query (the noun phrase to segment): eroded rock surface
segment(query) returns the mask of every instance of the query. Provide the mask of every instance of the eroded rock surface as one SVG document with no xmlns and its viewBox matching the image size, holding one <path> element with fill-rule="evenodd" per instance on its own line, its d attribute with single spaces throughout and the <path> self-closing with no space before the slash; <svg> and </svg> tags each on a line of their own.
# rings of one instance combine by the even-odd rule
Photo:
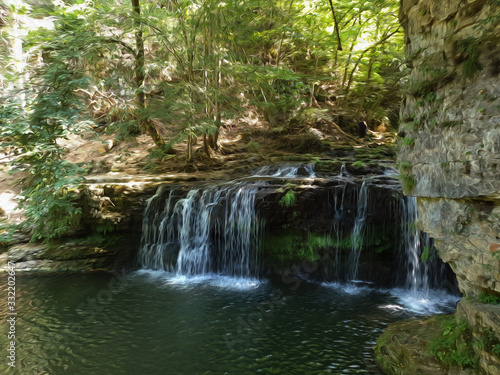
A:
<svg viewBox="0 0 500 375">
<path fill-rule="evenodd" d="M 500 37 L 500 25 L 498 21 L 500 7 L 498 2 L 482 0 L 470 1 L 450 0 L 437 2 L 426 0 L 419 1 L 402 0 L 400 17 L 406 32 L 406 50 L 412 69 L 409 92 L 401 109 L 401 132 L 407 140 L 400 148 L 398 159 L 405 181 L 405 192 L 418 197 L 420 219 L 425 230 L 435 239 L 442 258 L 451 264 L 458 277 L 461 290 L 465 295 L 476 296 L 484 292 L 500 295 L 500 78 L 500 47 L 497 42 Z"/>
<path fill-rule="evenodd" d="M 400 19 L 406 33 L 406 53 L 411 72 L 409 90 L 401 109 L 400 136 L 404 137 L 397 155 L 405 192 L 418 198 L 419 217 L 424 230 L 436 239 L 435 245 L 444 261 L 450 264 L 457 276 L 460 289 L 469 299 L 460 301 L 456 318 L 467 320 L 476 339 L 483 340 L 487 328 L 494 339 L 500 339 L 500 325 L 491 323 L 499 321 L 499 307 L 470 302 L 482 295 L 500 296 L 500 54 L 500 22 L 500 3 L 492 0 L 401 0 Z M 487 374 L 500 374 L 499 356 L 475 348 L 479 361 L 479 372 Z M 401 332 L 394 334 L 401 339 L 407 334 Z M 392 372 L 408 374 L 419 373 L 412 370 L 408 372 Z M 394 356 L 403 349 L 394 349 Z M 419 330 L 416 326 L 409 331 Z"/>
</svg>

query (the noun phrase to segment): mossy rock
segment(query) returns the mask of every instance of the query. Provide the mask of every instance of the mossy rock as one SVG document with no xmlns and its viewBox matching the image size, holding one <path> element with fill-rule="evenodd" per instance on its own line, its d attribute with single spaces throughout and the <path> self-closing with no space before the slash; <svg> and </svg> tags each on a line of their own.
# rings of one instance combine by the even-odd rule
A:
<svg viewBox="0 0 500 375">
<path fill-rule="evenodd" d="M 459 375 L 472 374 L 476 373 L 473 368 L 447 367 L 434 358 L 430 353 L 430 346 L 446 333 L 442 328 L 443 319 L 449 319 L 454 320 L 454 315 L 445 317 L 439 316 L 421 319 L 413 319 L 392 323 L 379 338 L 374 349 L 376 359 L 380 366 L 387 375 Z"/>
</svg>

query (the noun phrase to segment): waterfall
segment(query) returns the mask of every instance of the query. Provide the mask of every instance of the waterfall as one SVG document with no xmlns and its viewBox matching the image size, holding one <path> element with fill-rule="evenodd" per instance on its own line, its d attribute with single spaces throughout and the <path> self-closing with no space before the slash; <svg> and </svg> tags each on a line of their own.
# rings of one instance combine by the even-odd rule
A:
<svg viewBox="0 0 500 375">
<path fill-rule="evenodd" d="M 415 197 L 404 197 L 400 203 L 400 213 L 402 221 L 401 250 L 402 258 L 399 263 L 406 271 L 404 286 L 406 290 L 410 291 L 412 295 L 424 298 L 428 296 L 431 289 L 442 289 L 446 287 L 453 289 L 454 285 L 448 285 L 448 277 L 446 274 L 446 268 L 443 262 L 431 255 L 425 260 L 421 259 L 423 253 L 432 254 L 433 245 L 433 241 L 427 234 L 420 231 L 417 224 L 418 222 L 417 201 Z"/>
<path fill-rule="evenodd" d="M 401 246 L 405 256 L 407 273 L 405 283 L 405 288 L 409 290 L 414 294 L 421 292 L 427 296 L 429 288 L 427 268 L 424 262 L 420 260 L 422 245 L 420 233 L 417 223 L 418 219 L 416 197 L 405 197 L 401 202 L 401 211 L 402 227 Z"/>
<path fill-rule="evenodd" d="M 216 274 L 245 278 L 255 275 L 257 264 L 256 256 L 259 239 L 259 225 L 254 202 L 257 189 L 255 185 L 231 184 L 227 185 L 193 187 L 187 193 L 178 187 L 167 191 L 161 187 L 147 203 L 143 223 L 143 233 L 139 258 L 140 265 L 144 268 L 174 272 L 178 275 L 190 276 Z"/>
<path fill-rule="evenodd" d="M 369 180 L 364 180 L 358 194 L 357 208 L 357 212 L 352 232 L 352 247 L 348 263 L 349 267 L 348 274 L 348 280 L 352 281 L 356 280 L 358 273 L 360 255 L 361 253 L 366 223 L 368 209 L 369 195 Z"/>
<path fill-rule="evenodd" d="M 283 184 L 282 179 L 314 174 L 313 165 L 299 163 L 262 167 L 256 173 L 266 178 L 256 179 L 254 175 L 236 182 L 213 184 L 195 184 L 191 186 L 162 186 L 147 202 L 144 213 L 141 245 L 139 253 L 139 264 L 143 269 L 167 271 L 177 276 L 208 276 L 217 275 L 248 279 L 258 275 L 258 253 L 263 225 L 257 212 L 268 212 L 270 206 L 264 201 L 256 204 L 256 194 L 269 188 L 272 197 L 276 197 L 276 185 Z M 323 201 L 317 200 L 318 218 L 331 218 L 331 226 L 322 227 L 327 245 L 318 251 L 325 252 L 325 261 L 318 266 L 318 275 L 322 274 L 325 279 L 352 283 L 362 279 L 366 284 L 376 279 L 388 286 L 396 278 L 395 286 L 407 297 L 410 293 L 418 299 L 424 299 L 449 281 L 444 264 L 436 258 L 432 262 L 420 260 L 424 248 L 433 249 L 432 240 L 418 230 L 416 198 L 402 196 L 393 169 L 384 175 L 371 176 L 361 181 L 355 178 L 345 178 L 346 172 L 343 167 L 340 175 L 331 177 L 330 181 L 318 180 L 329 191 L 322 193 Z M 299 219 L 300 230 L 310 224 L 314 234 L 315 211 L 308 212 L 302 202 L 297 212 L 306 209 L 307 214 Z M 387 259 L 399 260 L 399 264 L 394 263 L 393 279 L 383 270 L 378 276 L 377 262 L 387 265 Z M 263 257 L 263 264 L 268 267 L 267 259 Z M 292 215 L 284 221 L 295 219 Z M 291 214 L 291 209 L 282 213 Z M 275 222 L 282 223 L 281 217 Z"/>
<path fill-rule="evenodd" d="M 348 176 L 350 175 L 347 171 L 345 164 L 342 164 L 340 169 L 339 176 L 340 177 Z"/>
<path fill-rule="evenodd" d="M 272 165 L 264 166 L 255 171 L 254 176 L 257 177 L 273 177 L 292 178 L 303 177 L 312 178 L 316 177 L 315 168 L 314 170 L 315 165 L 312 163 L 297 163 L 293 164 L 288 164 Z"/>
</svg>

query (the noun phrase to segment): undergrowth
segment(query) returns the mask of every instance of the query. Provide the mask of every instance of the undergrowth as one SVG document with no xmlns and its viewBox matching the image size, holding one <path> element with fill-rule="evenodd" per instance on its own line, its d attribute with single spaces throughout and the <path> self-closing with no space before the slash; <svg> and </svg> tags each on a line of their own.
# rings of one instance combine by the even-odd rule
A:
<svg viewBox="0 0 500 375">
<path fill-rule="evenodd" d="M 469 324 L 464 320 L 457 322 L 454 315 L 439 317 L 441 321 L 441 331 L 429 344 L 429 354 L 441 362 L 444 366 L 449 368 L 454 366 L 458 366 L 462 368 L 471 368 L 476 369 L 478 365 L 478 360 L 473 350 L 468 343 L 472 342 L 472 333 Z"/>
<path fill-rule="evenodd" d="M 500 304 L 500 298 L 499 296 L 485 293 L 481 293 L 478 297 L 479 302 L 489 304 Z"/>
<path fill-rule="evenodd" d="M 296 202 L 296 197 L 294 192 L 290 190 L 280 199 L 279 203 L 282 207 L 286 207 L 286 208 L 294 206 Z"/>
</svg>

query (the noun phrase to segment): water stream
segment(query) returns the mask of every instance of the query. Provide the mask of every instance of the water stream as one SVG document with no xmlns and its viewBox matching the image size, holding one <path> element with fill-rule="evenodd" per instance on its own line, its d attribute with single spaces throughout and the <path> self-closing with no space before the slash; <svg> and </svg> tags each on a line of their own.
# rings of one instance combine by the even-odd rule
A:
<svg viewBox="0 0 500 375">
<path fill-rule="evenodd" d="M 142 268 L 174 272 L 179 276 L 202 276 L 216 274 L 245 278 L 256 276 L 257 268 L 256 256 L 259 240 L 259 221 L 255 211 L 254 201 L 257 188 L 253 184 L 231 183 L 222 185 L 206 185 L 193 188 L 186 192 L 179 189 L 167 191 L 161 189 L 148 201 L 144 215 L 143 230 L 139 260 Z"/>
<path fill-rule="evenodd" d="M 372 199 L 371 189 L 384 185 L 384 178 L 366 179 L 357 185 L 347 177 L 344 167 L 332 192 L 331 235 L 339 243 L 344 239 L 340 229 L 349 216 L 348 191 L 356 195 L 355 217 L 349 234 L 354 240 L 346 265 L 341 265 L 339 252 L 335 253 L 336 271 L 345 266 L 347 279 L 331 282 L 313 283 L 298 279 L 291 284 L 286 278 L 264 278 L 259 275 L 257 252 L 261 239 L 262 221 L 256 209 L 256 196 L 268 182 L 256 181 L 255 175 L 264 178 L 314 178 L 315 172 L 310 165 L 287 165 L 282 168 L 274 166 L 259 169 L 251 180 L 227 183 L 161 187 L 146 203 L 139 260 L 142 270 L 131 273 L 103 273 L 45 276 L 19 275 L 16 280 L 17 312 L 17 368 L 7 368 L 6 361 L 0 361 L 0 372 L 14 375 L 31 373 L 59 375 L 212 374 L 380 374 L 373 361 L 372 348 L 377 338 L 390 322 L 423 314 L 451 312 L 458 298 L 440 289 L 438 266 L 422 263 L 420 256 L 425 247 L 431 248 L 433 242 L 418 230 L 415 198 L 402 198 L 396 202 L 401 216 L 400 266 L 407 270 L 399 288 L 382 288 L 369 282 L 357 283 L 360 256 Z M 0 312 L 6 316 L 8 306 L 5 298 L 0 301 Z M 8 347 L 7 335 L 0 335 L 0 347 Z M 2 279 L 0 292 L 7 295 L 7 284 Z"/>
<path fill-rule="evenodd" d="M 348 264 L 349 271 L 348 274 L 349 280 L 353 281 L 357 280 L 360 256 L 362 248 L 365 226 L 366 228 L 366 222 L 368 209 L 369 193 L 369 179 L 363 181 L 362 185 L 359 191 L 357 205 L 357 213 L 352 232 L 352 242 L 353 242 Z"/>
</svg>

